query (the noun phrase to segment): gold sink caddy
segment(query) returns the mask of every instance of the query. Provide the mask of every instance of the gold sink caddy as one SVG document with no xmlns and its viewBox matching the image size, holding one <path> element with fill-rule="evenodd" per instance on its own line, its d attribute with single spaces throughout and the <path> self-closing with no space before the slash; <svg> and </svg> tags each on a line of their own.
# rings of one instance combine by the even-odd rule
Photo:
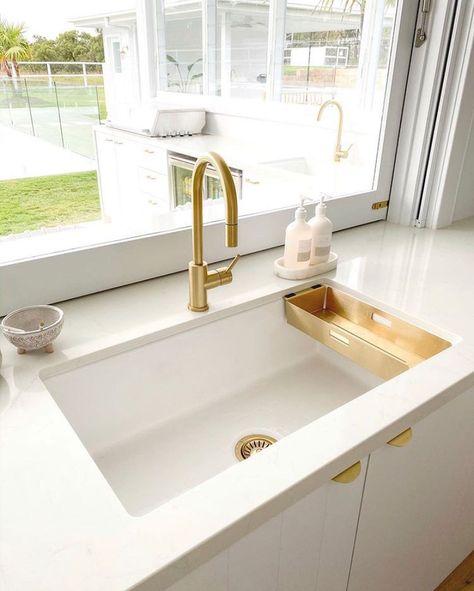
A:
<svg viewBox="0 0 474 591">
<path fill-rule="evenodd" d="M 286 316 L 288 323 L 383 379 L 388 380 L 411 368 L 451 346 L 450 342 L 333 287 L 326 285 L 317 285 L 296 294 L 291 294 L 285 297 Z"/>
</svg>

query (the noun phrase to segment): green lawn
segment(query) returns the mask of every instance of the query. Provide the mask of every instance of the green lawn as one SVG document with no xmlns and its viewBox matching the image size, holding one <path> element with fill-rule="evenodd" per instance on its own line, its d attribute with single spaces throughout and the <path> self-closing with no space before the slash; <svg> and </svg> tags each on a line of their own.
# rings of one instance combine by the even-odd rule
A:
<svg viewBox="0 0 474 591">
<path fill-rule="evenodd" d="M 101 214 L 96 172 L 86 172 L 80 173 L 14 180 L 0 181 L 0 235 L 14 234 L 44 227 L 52 227 L 100 219 Z"/>
</svg>

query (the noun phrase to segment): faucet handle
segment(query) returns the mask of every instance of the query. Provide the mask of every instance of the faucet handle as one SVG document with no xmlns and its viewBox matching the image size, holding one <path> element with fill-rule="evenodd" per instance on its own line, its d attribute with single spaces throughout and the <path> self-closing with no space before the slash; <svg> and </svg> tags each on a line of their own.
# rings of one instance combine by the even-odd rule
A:
<svg viewBox="0 0 474 591">
<path fill-rule="evenodd" d="M 241 255 L 236 255 L 229 265 L 226 267 L 222 267 L 208 272 L 205 285 L 207 290 L 212 288 L 231 283 L 233 278 L 232 275 L 232 270 L 238 261 Z"/>
<path fill-rule="evenodd" d="M 237 254 L 228 266 L 224 271 L 226 273 L 232 273 L 232 271 L 235 266 L 240 258 L 241 254 Z"/>
<path fill-rule="evenodd" d="M 338 152 L 339 158 L 344 158 L 344 159 L 348 158 L 350 150 L 351 150 L 354 144 L 352 142 L 346 150 L 340 149 Z"/>
</svg>

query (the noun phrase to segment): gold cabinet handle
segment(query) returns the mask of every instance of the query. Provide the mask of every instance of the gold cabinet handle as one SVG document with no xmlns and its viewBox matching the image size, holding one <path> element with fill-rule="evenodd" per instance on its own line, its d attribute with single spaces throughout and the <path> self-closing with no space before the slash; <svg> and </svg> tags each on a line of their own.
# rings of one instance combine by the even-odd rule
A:
<svg viewBox="0 0 474 591">
<path fill-rule="evenodd" d="M 360 475 L 361 471 L 361 462 L 359 461 L 354 464 L 331 479 L 338 483 L 347 484 L 353 482 Z"/>
<path fill-rule="evenodd" d="M 412 430 L 413 429 L 409 428 L 404 431 L 392 439 L 387 442 L 387 444 L 396 447 L 402 447 L 406 445 L 411 441 L 413 434 Z"/>
</svg>

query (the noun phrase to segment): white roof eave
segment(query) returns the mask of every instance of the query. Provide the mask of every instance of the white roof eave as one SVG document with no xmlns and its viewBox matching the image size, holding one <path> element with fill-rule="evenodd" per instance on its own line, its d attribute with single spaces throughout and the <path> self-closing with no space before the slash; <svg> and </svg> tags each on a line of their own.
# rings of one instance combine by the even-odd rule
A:
<svg viewBox="0 0 474 591">
<path fill-rule="evenodd" d="M 121 11 L 74 17 L 68 19 L 69 22 L 77 27 L 96 28 L 103 28 L 107 26 L 112 26 L 116 24 L 131 23 L 136 21 L 136 9 L 130 9 Z"/>
</svg>

